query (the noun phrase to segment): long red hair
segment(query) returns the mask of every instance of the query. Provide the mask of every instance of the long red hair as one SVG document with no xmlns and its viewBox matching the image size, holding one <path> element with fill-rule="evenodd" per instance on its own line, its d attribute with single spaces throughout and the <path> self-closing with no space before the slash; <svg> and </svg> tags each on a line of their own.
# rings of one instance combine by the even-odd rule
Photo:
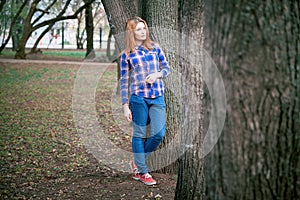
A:
<svg viewBox="0 0 300 200">
<path fill-rule="evenodd" d="M 135 17 L 133 18 L 128 20 L 126 24 L 126 32 L 125 36 L 126 46 L 124 50 L 125 53 L 128 54 L 135 51 L 136 44 L 134 34 L 135 29 L 138 23 L 140 22 L 144 23 L 146 30 L 146 39 L 143 43 L 142 45 L 149 50 L 152 50 L 152 45 L 151 47 L 152 42 L 149 36 L 149 30 L 146 21 L 142 19 L 139 17 Z"/>
</svg>

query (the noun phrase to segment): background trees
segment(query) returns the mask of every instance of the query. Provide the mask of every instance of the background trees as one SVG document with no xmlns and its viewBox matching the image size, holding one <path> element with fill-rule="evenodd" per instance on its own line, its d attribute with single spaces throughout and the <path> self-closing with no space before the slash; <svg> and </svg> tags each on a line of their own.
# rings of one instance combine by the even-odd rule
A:
<svg viewBox="0 0 300 200">
<path fill-rule="evenodd" d="M 25 2 L 18 2 L 12 1 L 10 5 L 7 1 L 5 1 L 1 2 L 1 27 L 2 43 L 0 49 L 0 54 L 3 49 L 4 49 L 10 38 L 11 37 L 12 37 L 13 45 L 13 49 L 16 50 L 19 39 L 19 35 L 21 34 L 23 29 L 21 25 L 23 23 L 23 19 L 22 14 L 24 9 L 25 11 L 29 8 L 27 8 L 28 0 L 23 1 Z M 7 36 L 7 29 L 9 30 Z"/>
<path fill-rule="evenodd" d="M 1 5 L 3 5 L 2 10 L 6 10 L 5 11 L 2 16 L 7 16 L 2 18 L 0 23 L 9 24 L 9 32 L 7 36 L 4 33 L 6 32 L 1 32 L 4 36 L 5 40 L 2 44 L 0 48 L 0 53 L 4 48 L 12 36 L 13 40 L 13 44 L 16 51 L 15 58 L 20 59 L 26 58 L 25 46 L 30 36 L 37 30 L 41 28 L 46 27 L 40 36 L 37 40 L 31 52 L 35 52 L 38 43 L 41 38 L 47 33 L 51 30 L 55 23 L 68 19 L 76 19 L 79 13 L 80 13 L 85 9 L 89 7 L 94 0 L 87 0 L 77 8 L 74 12 L 70 14 L 66 14 L 67 9 L 73 4 L 72 0 L 67 0 L 69 1 L 63 3 L 59 1 L 55 0 L 50 2 L 41 0 L 30 1 L 26 0 L 22 2 L 13 0 L 9 1 L 4 1 Z M 89 37 L 87 41 L 88 45 L 88 54 L 92 51 L 93 47 L 91 39 L 92 37 L 90 31 L 93 31 L 92 26 L 88 26 L 87 32 Z M 93 19 L 92 14 L 89 8 L 86 14 L 88 24 L 90 24 L 89 20 Z M 48 16 L 45 21 L 45 16 Z M 8 20 L 12 18 L 11 22 Z"/>
<path fill-rule="evenodd" d="M 98 28 L 100 24 L 102 19 L 107 17 L 106 16 L 106 15 L 101 2 L 99 1 L 94 1 L 91 6 L 92 8 L 92 13 L 87 15 L 84 12 L 79 13 L 77 17 L 77 28 L 76 39 L 77 49 L 84 49 L 84 45 L 87 40 L 86 36 L 85 38 L 85 33 L 94 31 L 94 33 L 97 26 Z M 87 28 L 88 26 L 83 25 L 85 24 L 85 17 L 88 16 L 90 18 L 94 19 L 92 20 L 93 26 L 91 26 L 87 31 Z M 72 8 L 73 6 L 72 10 L 77 10 L 79 7 L 79 5 L 73 5 Z M 89 55 L 89 51 L 87 48 L 87 55 Z M 93 33 L 93 39 L 95 38 Z M 89 15 L 93 16 L 91 17 L 89 16 Z M 95 48 L 91 48 L 92 50 Z"/>
<path fill-rule="evenodd" d="M 85 24 L 87 36 L 87 49 L 86 56 L 88 56 L 94 58 L 95 56 L 95 54 L 93 44 L 93 35 L 94 30 L 93 17 L 93 12 L 92 3 L 93 1 L 88 0 L 84 0 L 85 6 L 86 4 L 85 13 Z"/>
</svg>

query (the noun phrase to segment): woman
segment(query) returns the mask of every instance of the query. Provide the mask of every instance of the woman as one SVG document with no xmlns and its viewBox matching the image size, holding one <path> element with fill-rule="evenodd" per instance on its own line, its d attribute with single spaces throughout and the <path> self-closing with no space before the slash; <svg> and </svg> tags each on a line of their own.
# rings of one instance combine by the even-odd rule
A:
<svg viewBox="0 0 300 200">
<path fill-rule="evenodd" d="M 162 140 L 165 134 L 166 124 L 166 118 L 164 96 L 164 87 L 162 79 L 166 77 L 171 72 L 163 52 L 159 45 L 150 40 L 148 27 L 145 21 L 139 17 L 135 17 L 126 23 L 126 34 L 125 38 L 126 42 L 126 46 L 121 55 L 120 65 L 121 71 L 121 77 L 120 82 L 122 102 L 124 115 L 129 122 L 133 121 L 132 150 L 134 154 L 134 161 L 131 162 L 132 175 L 135 180 L 139 180 L 148 185 L 154 185 L 156 182 L 149 173 L 146 163 L 146 159 L 158 146 Z M 146 133 L 147 125 L 150 124 L 150 135 L 147 139 Z"/>
</svg>

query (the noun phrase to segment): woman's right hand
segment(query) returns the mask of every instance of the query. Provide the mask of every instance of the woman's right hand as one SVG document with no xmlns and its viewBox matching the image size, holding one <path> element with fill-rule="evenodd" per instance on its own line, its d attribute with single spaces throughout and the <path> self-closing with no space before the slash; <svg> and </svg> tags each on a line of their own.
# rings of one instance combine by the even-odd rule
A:
<svg viewBox="0 0 300 200">
<path fill-rule="evenodd" d="M 129 108 L 128 104 L 124 104 L 123 107 L 123 111 L 124 115 L 127 120 L 127 121 L 131 122 L 132 120 L 132 114 L 130 109 Z"/>
</svg>

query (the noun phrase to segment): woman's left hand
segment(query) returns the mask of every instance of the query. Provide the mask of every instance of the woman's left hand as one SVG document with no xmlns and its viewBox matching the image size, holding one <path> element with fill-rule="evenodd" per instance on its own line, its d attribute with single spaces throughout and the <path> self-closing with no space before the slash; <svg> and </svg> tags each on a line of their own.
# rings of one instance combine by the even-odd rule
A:
<svg viewBox="0 0 300 200">
<path fill-rule="evenodd" d="M 132 114 L 130 109 L 128 105 L 129 104 L 124 104 L 123 106 L 123 110 L 125 118 L 130 122 L 132 122 Z"/>
<path fill-rule="evenodd" d="M 156 80 L 157 79 L 162 77 L 162 73 L 161 72 L 158 72 L 150 74 L 146 77 L 146 83 L 153 84 Z"/>
</svg>

